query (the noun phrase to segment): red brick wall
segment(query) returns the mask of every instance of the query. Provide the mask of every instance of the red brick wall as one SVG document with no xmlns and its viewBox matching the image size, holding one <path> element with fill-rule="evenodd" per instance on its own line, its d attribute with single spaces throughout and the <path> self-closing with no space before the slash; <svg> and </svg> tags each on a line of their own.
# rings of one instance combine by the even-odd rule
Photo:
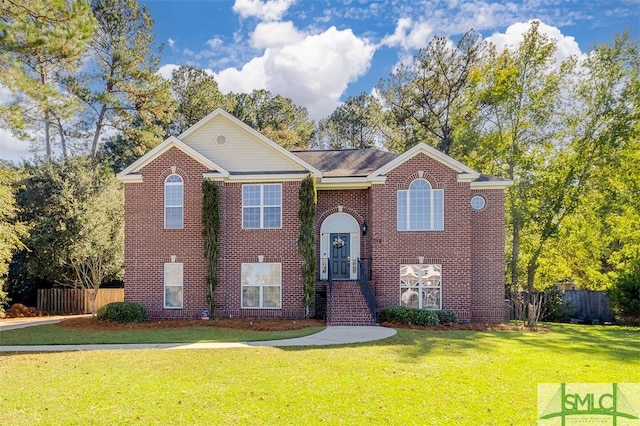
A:
<svg viewBox="0 0 640 426">
<path fill-rule="evenodd" d="M 220 261 L 219 282 L 215 297 L 217 314 L 224 317 L 250 316 L 255 317 L 299 317 L 303 315 L 302 296 L 301 259 L 297 251 L 297 241 L 299 233 L 299 223 L 297 215 L 299 205 L 298 196 L 300 182 L 282 182 L 282 229 L 242 229 L 242 183 L 221 183 L 222 193 L 221 202 L 223 209 L 222 222 L 223 236 L 220 248 Z M 264 256 L 264 263 L 282 263 L 282 309 L 241 309 L 241 263 L 257 263 L 259 254 Z"/>
<path fill-rule="evenodd" d="M 192 317 L 207 309 L 206 265 L 201 230 L 202 175 L 207 169 L 174 147 L 142 169 L 144 182 L 125 184 L 125 300 L 140 302 L 147 308 L 150 317 Z M 215 295 L 215 315 L 227 317 L 251 316 L 256 317 L 299 317 L 303 315 L 302 298 L 301 261 L 297 252 L 298 222 L 297 215 L 299 182 L 283 182 L 282 187 L 282 229 L 266 230 L 242 230 L 242 184 L 219 184 L 221 189 L 221 226 L 219 282 Z M 264 262 L 282 262 L 282 309 L 241 309 L 241 262 L 258 262 L 258 255 L 264 255 Z M 170 230 L 164 229 L 164 180 L 171 172 L 171 166 L 176 166 L 176 173 L 182 176 L 184 181 L 184 229 Z M 183 309 L 164 309 L 164 262 L 171 262 L 171 255 L 176 255 L 176 262 L 184 263 Z"/>
<path fill-rule="evenodd" d="M 138 302 L 145 306 L 151 317 L 192 317 L 206 308 L 205 261 L 203 255 L 203 241 L 201 235 L 201 223 L 202 175 L 206 168 L 176 148 L 173 148 L 141 169 L 144 181 L 140 183 L 126 183 L 125 188 L 125 300 Z M 184 180 L 184 229 L 164 229 L 164 180 L 172 171 L 171 166 L 176 166 L 176 171 Z M 171 255 L 176 256 L 176 262 L 184 263 L 183 292 L 183 310 L 164 309 L 164 263 L 171 262 Z"/>
<path fill-rule="evenodd" d="M 399 274 L 401 263 L 419 263 L 418 256 L 423 256 L 425 264 L 430 263 L 442 265 L 442 308 L 455 311 L 460 318 L 471 319 L 471 226 L 469 201 L 470 197 L 469 183 L 458 183 L 456 172 L 423 154 L 419 154 L 387 174 L 386 185 L 373 185 L 371 189 L 371 218 L 368 236 L 371 238 L 372 266 L 372 279 L 380 307 L 396 305 L 400 304 Z M 407 189 L 412 181 L 419 177 L 421 170 L 433 189 L 444 189 L 444 231 L 397 231 L 397 189 Z"/>
<path fill-rule="evenodd" d="M 504 189 L 486 190 L 472 191 L 472 195 L 479 195 L 485 198 L 486 203 L 485 208 L 479 211 L 471 210 L 472 233 L 472 320 L 478 322 L 500 322 L 504 321 L 505 307 L 505 213 L 504 207 L 505 195 Z"/>
<path fill-rule="evenodd" d="M 420 153 L 388 174 L 386 184 L 376 184 L 367 190 L 318 191 L 317 230 L 325 218 L 338 211 L 339 204 L 360 223 L 366 220 L 370 230 L 361 240 L 361 259 L 371 259 L 372 283 L 380 307 L 399 304 L 399 275 L 400 263 L 419 263 L 418 256 L 424 256 L 424 263 L 442 264 L 442 308 L 456 311 L 462 319 L 496 322 L 503 320 L 504 289 L 504 190 L 471 191 L 468 183 L 457 183 L 457 172 Z M 202 175 L 206 168 L 177 149 L 172 148 L 143 168 L 144 182 L 125 184 L 125 299 L 142 303 L 153 317 L 192 317 L 207 308 L 205 275 L 206 271 L 201 230 Z M 220 183 L 222 234 L 220 244 L 219 283 L 215 295 L 215 311 L 218 316 L 286 317 L 303 315 L 302 296 L 301 259 L 296 251 L 299 228 L 297 216 L 299 182 L 282 182 L 282 229 L 268 230 L 242 230 L 242 183 Z M 407 188 L 420 174 L 436 189 L 444 189 L 444 231 L 396 231 L 396 191 Z M 258 255 L 264 255 L 264 262 L 282 263 L 282 309 L 241 309 L 241 262 L 258 262 Z M 184 230 L 164 230 L 164 180 L 173 165 L 184 180 Z M 184 262 L 184 309 L 163 309 L 163 264 L 171 261 L 171 255 L 176 255 L 176 262 Z M 469 202 L 473 194 L 482 194 L 487 202 L 485 209 L 478 212 L 472 211 Z"/>
</svg>

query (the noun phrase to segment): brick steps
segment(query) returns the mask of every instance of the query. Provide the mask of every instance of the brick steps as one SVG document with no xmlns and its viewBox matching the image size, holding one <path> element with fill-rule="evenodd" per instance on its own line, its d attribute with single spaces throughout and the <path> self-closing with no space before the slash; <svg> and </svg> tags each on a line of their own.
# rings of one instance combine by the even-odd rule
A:
<svg viewBox="0 0 640 426">
<path fill-rule="evenodd" d="M 375 325 L 375 322 L 370 313 L 357 281 L 333 281 L 333 297 L 327 297 L 327 325 L 336 326 L 340 325 L 347 326 L 366 326 Z"/>
</svg>

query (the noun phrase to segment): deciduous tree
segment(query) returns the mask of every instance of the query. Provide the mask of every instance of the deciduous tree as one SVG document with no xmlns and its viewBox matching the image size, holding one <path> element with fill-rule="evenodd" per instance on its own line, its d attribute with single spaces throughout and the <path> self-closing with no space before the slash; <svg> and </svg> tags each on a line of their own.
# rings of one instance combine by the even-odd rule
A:
<svg viewBox="0 0 640 426">
<path fill-rule="evenodd" d="M 123 271 L 123 232 L 124 210 L 123 193 L 111 170 L 87 157 L 74 157 L 62 162 L 52 162 L 30 167 L 30 175 L 24 182 L 24 188 L 17 196 L 25 218 L 33 229 L 25 243 L 28 250 L 27 267 L 29 275 L 62 285 L 80 286 L 90 290 L 95 289 L 108 278 L 120 278 Z"/>
<path fill-rule="evenodd" d="M 6 301 L 6 294 L 4 290 L 4 284 L 9 268 L 9 264 L 14 253 L 18 250 L 24 248 L 23 240 L 27 233 L 27 225 L 18 219 L 18 209 L 15 199 L 16 186 L 21 177 L 21 171 L 8 164 L 4 163 L 0 161 L 0 313 L 3 313 L 3 305 Z"/>
<path fill-rule="evenodd" d="M 540 172 L 548 168 L 556 152 L 554 140 L 558 128 L 554 120 L 560 112 L 561 71 L 554 66 L 555 41 L 538 31 L 539 24 L 535 20 L 517 48 L 507 48 L 500 54 L 492 47 L 483 58 L 483 64 L 471 71 L 464 109 L 470 115 L 458 120 L 458 133 L 461 143 L 452 150 L 454 155 L 480 171 L 513 180 L 514 184 L 507 192 L 507 203 L 510 252 L 508 256 L 510 286 L 515 289 L 528 282 L 522 274 L 527 261 L 522 259 L 522 244 L 528 244 L 529 239 L 522 239 L 535 228 L 534 217 L 542 209 L 552 207 L 558 213 L 560 206 L 545 206 L 549 200 L 540 199 L 544 190 Z M 533 248 L 525 253 L 532 254 Z"/>
</svg>

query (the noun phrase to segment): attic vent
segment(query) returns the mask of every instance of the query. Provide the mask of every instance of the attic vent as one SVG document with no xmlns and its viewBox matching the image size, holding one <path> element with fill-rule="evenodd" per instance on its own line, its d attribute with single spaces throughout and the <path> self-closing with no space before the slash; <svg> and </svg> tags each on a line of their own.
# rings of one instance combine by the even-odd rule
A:
<svg viewBox="0 0 640 426">
<path fill-rule="evenodd" d="M 486 202 L 485 198 L 479 195 L 474 195 L 471 199 L 470 203 L 472 208 L 473 209 L 477 211 L 481 210 L 485 207 L 486 203 Z"/>
<path fill-rule="evenodd" d="M 227 137 L 224 135 L 218 135 L 216 138 L 216 144 L 219 146 L 225 146 L 227 143 Z"/>
</svg>

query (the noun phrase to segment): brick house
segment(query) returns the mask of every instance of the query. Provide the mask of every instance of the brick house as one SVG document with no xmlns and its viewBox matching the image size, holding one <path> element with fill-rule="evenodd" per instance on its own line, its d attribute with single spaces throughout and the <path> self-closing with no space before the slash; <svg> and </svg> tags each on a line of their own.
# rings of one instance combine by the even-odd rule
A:
<svg viewBox="0 0 640 426">
<path fill-rule="evenodd" d="M 215 293 L 215 315 L 222 317 L 303 317 L 301 259 L 297 251 L 299 192 L 301 180 L 310 174 L 315 178 L 317 193 L 317 249 L 316 314 L 326 316 L 329 324 L 370 324 L 381 307 L 395 305 L 455 311 L 462 320 L 500 322 L 504 319 L 504 210 L 505 190 L 512 182 L 483 175 L 422 143 L 401 155 L 371 149 L 290 152 L 219 108 L 177 137 L 169 138 L 117 175 L 125 185 L 125 300 L 139 302 L 147 308 L 150 318 L 195 317 L 207 308 L 206 266 L 201 225 L 202 179 L 214 180 L 220 189 L 221 235 L 220 240 L 219 283 Z"/>
</svg>

